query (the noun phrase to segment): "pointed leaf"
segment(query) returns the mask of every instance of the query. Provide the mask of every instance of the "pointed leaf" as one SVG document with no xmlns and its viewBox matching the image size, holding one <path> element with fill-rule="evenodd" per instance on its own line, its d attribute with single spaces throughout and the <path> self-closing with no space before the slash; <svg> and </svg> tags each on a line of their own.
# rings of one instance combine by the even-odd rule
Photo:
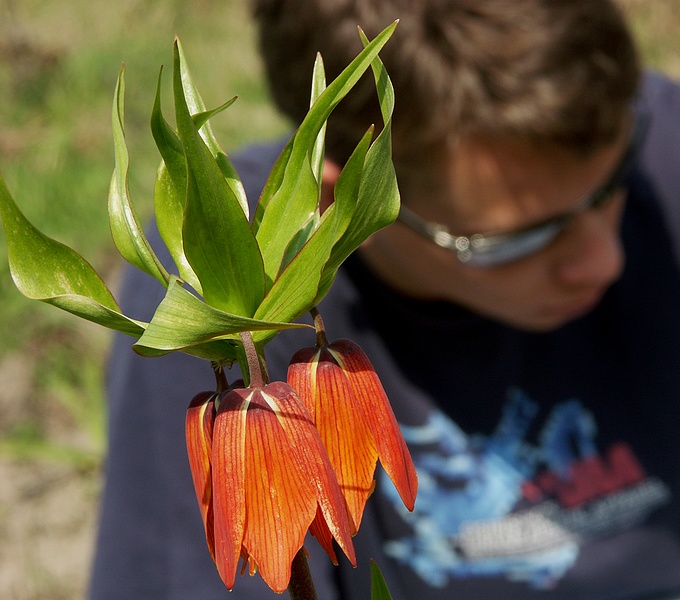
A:
<svg viewBox="0 0 680 600">
<path fill-rule="evenodd" d="M 318 286 L 324 266 L 329 258 L 333 243 L 336 237 L 337 222 L 333 217 L 336 210 L 332 204 L 323 215 L 319 226 L 310 239 L 279 276 L 260 305 L 254 316 L 258 319 L 277 321 L 293 321 L 306 312 L 313 306 L 318 290 Z"/>
<path fill-rule="evenodd" d="M 372 129 L 369 129 L 360 142 L 343 169 L 336 185 L 335 202 L 326 210 L 316 230 L 280 275 L 256 312 L 256 318 L 279 321 L 293 321 L 306 312 L 317 303 L 321 294 L 319 287 L 333 248 L 345 232 L 351 221 L 356 205 L 356 197 L 359 187 L 363 164 L 372 137 Z"/>
<path fill-rule="evenodd" d="M 320 189 L 323 172 L 325 142 L 326 122 L 323 123 L 311 152 L 311 163 L 312 171 Z M 325 72 L 322 57 L 318 53 L 314 65 L 312 84 L 312 90 L 310 102 L 310 108 L 312 107 L 320 95 L 326 88 L 326 83 Z"/>
<path fill-rule="evenodd" d="M 91 265 L 72 249 L 48 237 L 35 228 L 18 209 L 2 177 L 0 177 L 0 214 L 5 233 L 10 269 L 15 285 L 26 297 L 52 304 L 76 315 L 104 326 L 134 336 L 140 336 L 143 332 L 145 324 L 124 316 L 107 287 Z"/>
<path fill-rule="evenodd" d="M 385 580 L 376 562 L 372 558 L 370 562 L 371 580 L 371 600 L 392 600 L 392 597 Z"/>
<path fill-rule="evenodd" d="M 341 239 L 335 246 L 324 272 L 317 304 L 330 288 L 340 266 L 344 260 L 375 232 L 394 221 L 398 215 L 400 202 L 396 176 L 391 158 L 391 121 L 394 108 L 394 90 L 388 75 L 380 59 L 376 57 L 372 64 L 384 125 L 383 129 L 369 149 L 363 166 L 357 202 L 350 225 Z M 361 34 L 365 45 L 368 40 Z"/>
<path fill-rule="evenodd" d="M 264 274 L 260 251 L 245 214 L 237 198 L 226 181 L 215 159 L 193 123 L 184 95 L 182 80 L 185 70 L 176 44 L 175 53 L 174 84 L 175 105 L 179 136 L 184 147 L 188 170 L 187 197 L 183 231 L 184 249 L 188 260 L 200 280 L 206 302 L 210 305 L 228 312 L 251 317 L 264 296 Z"/>
<path fill-rule="evenodd" d="M 218 107 L 214 109 L 204 111 L 200 113 L 193 114 L 192 117 L 194 123 L 199 130 L 214 116 L 222 112 L 233 104 L 237 99 L 236 95 L 234 97 L 224 103 Z"/>
<path fill-rule="evenodd" d="M 128 185 L 128 176 L 129 160 L 124 131 L 124 96 L 125 84 L 123 67 L 120 72 L 117 82 L 112 111 L 115 165 L 110 185 L 108 208 L 112 235 L 117 248 L 125 260 L 160 281 L 163 285 L 167 285 L 168 274 L 154 253 L 140 226 L 129 196 Z"/>
<path fill-rule="evenodd" d="M 310 156 L 318 135 L 332 111 L 355 84 L 393 33 L 396 22 L 378 35 L 323 92 L 318 98 L 299 127 L 291 143 L 290 150 L 286 147 L 286 164 L 279 188 L 268 185 L 260 199 L 263 208 L 258 210 L 261 218 L 257 232 L 257 239 L 263 251 L 263 258 L 267 280 L 273 282 L 281 270 L 281 257 L 292 239 L 317 208 L 318 188 L 310 161 Z M 277 163 L 276 170 L 279 175 L 282 169 Z"/>
<path fill-rule="evenodd" d="M 200 125 L 199 132 L 214 157 L 216 157 L 230 188 L 238 200 L 247 218 L 249 214 L 249 207 L 244 188 L 233 166 L 219 144 L 208 121 Z M 188 109 L 190 114 L 194 115 L 206 112 L 206 107 L 194 82 L 180 41 L 176 39 L 177 54 L 182 65 L 181 74 L 182 86 Z M 234 98 L 222 106 L 222 110 L 231 105 L 236 98 Z M 213 113 L 216 111 L 208 111 Z"/>
<path fill-rule="evenodd" d="M 172 277 L 166 295 L 159 305 L 145 332 L 134 346 L 135 351 L 143 355 L 156 356 L 179 350 L 187 350 L 208 342 L 215 342 L 209 348 L 218 355 L 204 357 L 216 360 L 228 359 L 233 360 L 237 358 L 237 352 L 235 347 L 239 332 L 264 330 L 268 332 L 295 328 L 308 327 L 304 324 L 273 322 L 253 319 L 225 312 L 208 305 L 182 287 L 176 278 Z"/>
<path fill-rule="evenodd" d="M 187 167 L 182 144 L 176 133 L 163 117 L 161 105 L 161 69 L 158 80 L 155 99 L 150 123 L 153 137 L 162 158 L 162 162 L 157 172 L 154 193 L 154 207 L 156 222 L 161 238 L 168 249 L 181 277 L 195 289 L 198 293 L 202 293 L 201 285 L 186 257 L 184 251 L 182 228 L 186 201 L 187 177 Z"/>
</svg>

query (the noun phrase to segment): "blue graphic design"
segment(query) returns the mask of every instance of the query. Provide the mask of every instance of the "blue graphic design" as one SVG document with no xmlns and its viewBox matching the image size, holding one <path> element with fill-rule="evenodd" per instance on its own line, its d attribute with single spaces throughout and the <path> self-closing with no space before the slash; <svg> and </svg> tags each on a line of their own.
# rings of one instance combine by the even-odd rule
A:
<svg viewBox="0 0 680 600">
<path fill-rule="evenodd" d="M 508 399 L 495 431 L 490 436 L 468 435 L 441 412 L 433 411 L 424 426 L 402 428 L 419 474 L 419 490 L 415 508 L 411 514 L 405 509 L 392 485 L 380 485 L 395 509 L 412 529 L 412 535 L 386 543 L 386 552 L 411 568 L 432 586 L 443 587 L 452 578 L 503 576 L 512 581 L 524 582 L 535 590 L 554 587 L 577 560 L 580 545 L 590 532 L 604 534 L 633 525 L 646 517 L 649 511 L 668 500 L 668 490 L 661 482 L 644 479 L 644 472 L 624 448 L 615 456 L 624 467 L 622 475 L 599 458 L 595 443 L 596 425 L 592 416 L 578 401 L 573 400 L 557 405 L 539 433 L 537 446 L 526 443 L 527 433 L 538 412 L 538 406 L 520 390 L 508 391 Z M 591 469 L 600 465 L 605 476 L 615 483 L 606 490 L 608 496 L 601 500 L 596 492 L 582 497 L 589 502 L 588 511 L 581 511 L 579 506 L 567 508 L 533 482 L 539 473 L 545 478 L 537 480 L 558 489 L 572 478 L 582 464 Z M 627 512 L 609 510 L 618 493 Z M 598 502 L 607 500 L 607 510 L 598 510 Z M 625 486 L 628 496 L 619 493 Z"/>
</svg>

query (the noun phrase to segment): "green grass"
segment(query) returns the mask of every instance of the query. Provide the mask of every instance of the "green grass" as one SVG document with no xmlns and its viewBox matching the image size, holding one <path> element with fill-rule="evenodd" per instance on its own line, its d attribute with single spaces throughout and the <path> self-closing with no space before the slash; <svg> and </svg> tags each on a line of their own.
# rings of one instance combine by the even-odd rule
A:
<svg viewBox="0 0 680 600">
<path fill-rule="evenodd" d="M 216 106 L 236 94 L 240 100 L 212 122 L 217 136 L 228 153 L 250 141 L 275 138 L 288 128 L 271 106 L 254 43 L 254 29 L 247 16 L 246 0 L 117 0 L 62 0 L 0 0 L 0 169 L 21 209 L 41 230 L 80 251 L 114 288 L 123 262 L 114 249 L 109 233 L 106 205 L 113 160 L 111 133 L 111 105 L 116 77 L 123 61 L 126 66 L 126 134 L 131 156 L 130 188 L 133 200 L 143 220 L 151 216 L 153 181 L 159 159 L 148 126 L 159 66 L 171 66 L 174 35 L 180 36 L 200 91 L 209 106 Z M 4 243 L 0 242 L 0 367 L 8 357 L 22 356 L 37 409 L 42 402 L 58 408 L 88 440 L 84 452 L 101 453 L 103 447 L 101 378 L 109 335 L 53 308 L 28 301 L 17 292 L 8 273 Z M 680 31 L 680 0 L 619 0 L 627 13 L 647 64 L 680 78 L 680 48 L 676 32 Z M 0 450 L 31 456 L 63 456 L 77 462 L 73 454 L 59 452 L 51 445 L 49 428 L 35 410 L 32 418 L 0 419 Z M 169 71 L 166 67 L 165 113 L 171 113 Z"/>
</svg>

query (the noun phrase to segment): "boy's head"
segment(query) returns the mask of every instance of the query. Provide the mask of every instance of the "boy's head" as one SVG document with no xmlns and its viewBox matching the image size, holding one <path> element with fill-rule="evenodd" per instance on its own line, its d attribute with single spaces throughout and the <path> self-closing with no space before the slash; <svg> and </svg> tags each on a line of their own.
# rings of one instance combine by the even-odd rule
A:
<svg viewBox="0 0 680 600">
<path fill-rule="evenodd" d="M 255 0 L 262 48 L 274 98 L 284 112 L 299 122 L 307 111 L 313 60 L 318 50 L 323 56 L 329 81 L 356 56 L 362 46 L 355 27 L 359 24 L 371 38 L 397 17 L 401 22 L 380 55 L 395 86 L 396 105 L 393 123 L 393 156 L 404 207 L 401 221 L 376 233 L 361 249 L 362 256 L 376 274 L 394 288 L 412 297 L 451 301 L 494 319 L 524 329 L 551 330 L 591 310 L 623 269 L 624 255 L 618 229 L 626 195 L 617 172 L 636 140 L 631 108 L 640 75 L 636 50 L 620 13 L 610 0 Z M 341 165 L 371 123 L 381 124 L 372 78 L 368 76 L 336 109 L 327 128 L 327 156 Z M 481 239 L 494 244 L 493 253 L 476 252 L 483 262 L 472 261 L 471 254 L 437 245 L 442 231 L 461 244 Z M 427 237 L 404 218 L 409 214 L 440 233 Z"/>
<path fill-rule="evenodd" d="M 607 0 L 255 0 L 255 15 L 260 27 L 260 44 L 274 98 L 281 110 L 298 123 L 307 113 L 313 60 L 321 52 L 330 81 L 361 51 L 357 25 L 371 38 L 398 17 L 400 24 L 381 54 L 394 85 L 397 99 L 393 126 L 394 156 L 397 171 L 408 177 L 407 167 L 422 160 L 456 138 L 469 134 L 522 138 L 533 143 L 555 143 L 584 154 L 616 139 L 638 84 L 639 68 L 635 48 L 618 8 Z M 368 75 L 334 112 L 327 133 L 329 155 L 342 164 L 370 124 L 381 122 L 372 78 Z"/>
</svg>

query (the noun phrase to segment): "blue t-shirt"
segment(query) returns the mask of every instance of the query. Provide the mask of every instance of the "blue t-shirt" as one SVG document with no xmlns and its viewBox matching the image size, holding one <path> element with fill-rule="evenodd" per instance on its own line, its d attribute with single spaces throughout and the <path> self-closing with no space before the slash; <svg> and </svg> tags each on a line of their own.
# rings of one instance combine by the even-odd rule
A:
<svg viewBox="0 0 680 600">
<path fill-rule="evenodd" d="M 347 262 L 321 308 L 330 338 L 350 337 L 366 351 L 380 375 L 408 443 L 419 474 L 419 492 L 414 513 L 407 512 L 382 472 L 355 541 L 359 567 L 354 570 L 343 557 L 334 568 L 313 539 L 308 545 L 319 598 L 369 599 L 369 558 L 377 559 L 396 600 L 412 598 L 442 599 L 633 600 L 680 598 L 680 202 L 680 88 L 658 76 L 645 78 L 641 103 L 651 116 L 650 131 L 630 184 L 621 233 L 626 254 L 626 269 L 593 312 L 551 333 L 530 333 L 505 326 L 450 303 L 417 301 L 400 295 L 379 281 L 357 256 Z M 142 598 L 153 600 L 223 599 L 226 593 L 207 551 L 184 448 L 184 416 L 189 401 L 197 392 L 215 387 L 209 364 L 178 353 L 161 359 L 141 359 L 130 350 L 131 339 L 119 335 L 114 345 L 109 374 L 109 448 L 91 600 Z M 134 318 L 149 319 L 165 290 L 146 275 L 129 271 L 123 293 L 123 309 Z M 252 149 L 234 160 L 251 199 L 256 199 L 281 145 Z M 271 375 L 281 378 L 294 351 L 314 343 L 312 333 L 284 331 L 266 349 Z M 238 578 L 230 598 L 277 598 L 257 577 Z"/>
</svg>

